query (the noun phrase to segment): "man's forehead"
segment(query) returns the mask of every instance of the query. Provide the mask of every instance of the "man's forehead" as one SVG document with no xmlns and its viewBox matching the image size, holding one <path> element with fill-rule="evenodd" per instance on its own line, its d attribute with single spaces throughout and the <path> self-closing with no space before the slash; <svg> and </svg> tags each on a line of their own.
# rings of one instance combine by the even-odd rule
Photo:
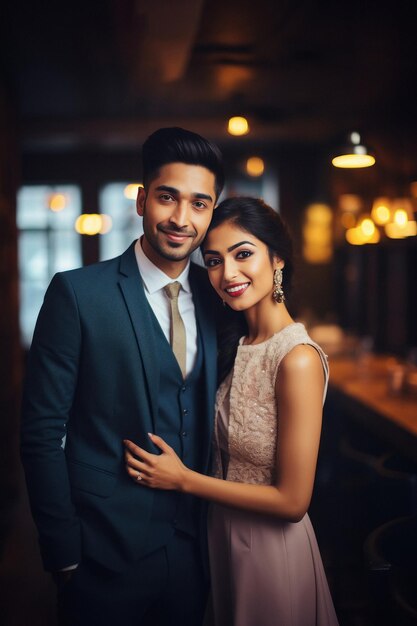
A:
<svg viewBox="0 0 417 626">
<path fill-rule="evenodd" d="M 185 188 L 193 193 L 208 193 L 212 194 L 215 189 L 215 177 L 214 173 L 204 166 L 177 162 L 161 165 L 150 183 L 151 187 L 157 188 L 164 187 L 179 191 Z"/>
</svg>

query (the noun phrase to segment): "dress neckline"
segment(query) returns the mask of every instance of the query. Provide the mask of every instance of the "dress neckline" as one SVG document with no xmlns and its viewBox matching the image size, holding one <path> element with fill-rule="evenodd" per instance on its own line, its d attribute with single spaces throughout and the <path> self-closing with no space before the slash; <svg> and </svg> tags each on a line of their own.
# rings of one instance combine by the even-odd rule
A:
<svg viewBox="0 0 417 626">
<path fill-rule="evenodd" d="M 299 322 L 292 322 L 287 325 L 279 331 L 264 341 L 256 344 L 243 344 L 243 342 L 246 338 L 246 336 L 243 336 L 239 339 L 238 350 L 253 350 L 262 347 L 266 345 L 279 335 L 288 331 L 288 329 L 293 328 L 297 326 L 304 328 L 303 324 Z"/>
</svg>

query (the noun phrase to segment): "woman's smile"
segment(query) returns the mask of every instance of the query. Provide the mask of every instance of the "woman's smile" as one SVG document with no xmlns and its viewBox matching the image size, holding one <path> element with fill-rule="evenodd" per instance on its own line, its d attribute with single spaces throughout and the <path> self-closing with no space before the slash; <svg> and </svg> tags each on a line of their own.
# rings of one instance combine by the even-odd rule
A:
<svg viewBox="0 0 417 626">
<path fill-rule="evenodd" d="M 242 295 L 250 285 L 250 281 L 245 283 L 239 283 L 231 285 L 225 288 L 226 293 L 232 297 L 238 297 Z"/>
</svg>

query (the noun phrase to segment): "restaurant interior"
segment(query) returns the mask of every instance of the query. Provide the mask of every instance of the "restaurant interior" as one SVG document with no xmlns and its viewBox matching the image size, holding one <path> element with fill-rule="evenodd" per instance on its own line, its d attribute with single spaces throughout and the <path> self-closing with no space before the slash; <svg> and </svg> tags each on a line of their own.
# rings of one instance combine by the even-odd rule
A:
<svg viewBox="0 0 417 626">
<path fill-rule="evenodd" d="M 29 2 L 7 0 L 2 3 L 0 26 L 0 194 L 1 376 L 0 399 L 0 622 L 6 626 L 55 626 L 54 585 L 42 568 L 18 454 L 20 392 L 26 357 L 43 295 L 54 273 L 119 255 L 142 232 L 134 201 L 141 181 L 140 148 L 147 136 L 159 127 L 180 126 L 201 134 L 219 144 L 227 170 L 224 194 L 259 196 L 279 212 L 290 228 L 296 251 L 296 280 L 288 306 L 328 354 L 331 372 L 314 493 L 310 511 L 341 626 L 417 625 L 417 48 L 416 41 L 417 3 L 413 0 L 353 0 L 341 3 L 328 0 L 86 0 Z"/>
</svg>

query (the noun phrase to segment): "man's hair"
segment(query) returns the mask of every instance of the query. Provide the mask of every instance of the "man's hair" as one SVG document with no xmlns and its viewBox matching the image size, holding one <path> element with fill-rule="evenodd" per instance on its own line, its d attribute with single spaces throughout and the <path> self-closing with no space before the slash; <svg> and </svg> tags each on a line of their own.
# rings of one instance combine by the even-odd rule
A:
<svg viewBox="0 0 417 626">
<path fill-rule="evenodd" d="M 170 127 L 157 130 L 147 138 L 142 147 L 142 164 L 143 182 L 145 190 L 157 175 L 160 168 L 165 165 L 177 162 L 205 167 L 215 175 L 216 200 L 222 191 L 224 183 L 224 177 L 222 155 L 218 147 L 213 143 L 193 132 L 177 127 Z"/>
</svg>

